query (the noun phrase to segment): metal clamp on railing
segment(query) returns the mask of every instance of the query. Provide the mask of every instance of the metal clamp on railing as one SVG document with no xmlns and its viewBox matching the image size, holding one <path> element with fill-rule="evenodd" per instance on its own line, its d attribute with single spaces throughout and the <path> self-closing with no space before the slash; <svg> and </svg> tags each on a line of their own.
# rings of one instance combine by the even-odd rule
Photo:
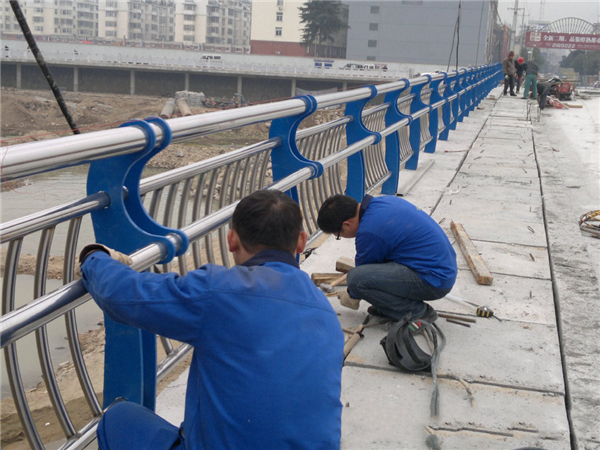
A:
<svg viewBox="0 0 600 450">
<path fill-rule="evenodd" d="M 346 133 L 347 145 L 349 146 L 369 136 L 373 137 L 373 141 L 371 145 L 379 143 L 382 138 L 380 133 L 369 130 L 365 125 L 363 121 L 363 111 L 368 102 L 377 95 L 377 91 L 376 87 L 372 85 L 364 86 L 371 90 L 371 95 L 366 98 L 352 102 L 346 104 L 345 115 L 353 117 L 353 120 L 346 126 Z M 347 173 L 347 180 L 353 180 L 353 183 L 348 183 L 345 194 L 352 197 L 361 202 L 366 192 L 365 173 L 365 158 L 362 151 L 353 155 L 348 158 Z"/>
<path fill-rule="evenodd" d="M 147 213 L 142 203 L 139 189 L 142 172 L 149 159 L 169 145 L 171 138 L 170 126 L 161 118 L 154 117 L 144 120 L 137 120 L 125 123 L 121 127 L 138 127 L 144 132 L 147 140 L 145 148 L 139 152 L 110 158 L 93 162 L 89 169 L 87 187 L 88 194 L 105 191 L 111 199 L 108 207 L 91 213 L 96 241 L 127 254 L 153 243 L 158 243 L 166 250 L 160 263 L 165 263 L 185 252 L 189 244 L 186 234 L 180 230 L 165 227 L 155 222 Z M 117 323 L 105 316 L 106 342 L 104 405 L 109 405 L 118 397 L 124 397 L 154 410 L 155 403 L 156 377 L 156 338 L 154 334 Z M 156 135 L 151 123 L 157 124 L 163 130 L 163 138 L 161 143 L 157 145 Z M 179 236 L 180 244 L 177 248 L 166 235 L 173 234 Z"/>
<path fill-rule="evenodd" d="M 396 124 L 399 128 L 410 124 L 413 120 L 411 116 L 401 112 L 398 106 L 398 99 L 406 89 L 410 88 L 410 81 L 404 78 L 405 86 L 398 90 L 390 92 L 385 96 L 384 102 L 391 104 L 386 113 L 385 120 L 386 128 Z M 403 162 L 402 159 L 399 135 L 397 131 L 386 135 L 385 139 L 386 149 L 385 160 L 388 168 L 400 167 Z M 382 186 L 382 194 L 391 195 L 397 194 L 400 170 L 392 170 L 392 175 Z"/>
<path fill-rule="evenodd" d="M 278 138 L 282 141 L 278 146 L 273 148 L 271 156 L 273 175 L 273 180 L 277 181 L 297 171 L 306 167 L 311 167 L 314 175 L 310 178 L 316 178 L 322 175 L 324 170 L 321 163 L 307 159 L 300 152 L 297 145 L 296 137 L 299 124 L 307 117 L 314 113 L 318 106 L 316 99 L 310 95 L 296 97 L 304 102 L 306 107 L 305 111 L 297 115 L 285 117 L 273 120 L 269 132 L 269 139 Z M 298 203 L 298 195 L 297 190 L 294 186 L 288 194 Z"/>
</svg>

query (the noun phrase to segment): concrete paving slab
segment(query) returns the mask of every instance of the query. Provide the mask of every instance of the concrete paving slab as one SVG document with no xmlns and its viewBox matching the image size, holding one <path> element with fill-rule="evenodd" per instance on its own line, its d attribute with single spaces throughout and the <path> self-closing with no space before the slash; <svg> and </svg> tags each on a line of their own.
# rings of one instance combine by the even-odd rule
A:
<svg viewBox="0 0 600 450">
<path fill-rule="evenodd" d="M 520 171 L 518 165 L 516 166 L 517 170 L 513 167 L 506 167 L 476 163 L 466 164 L 462 166 L 460 172 L 463 173 L 473 173 L 479 175 L 491 175 L 499 177 L 509 176 L 513 178 L 533 179 L 538 181 L 538 174 L 536 168 L 520 168 Z"/>
<path fill-rule="evenodd" d="M 494 274 L 501 274 L 551 280 L 547 247 L 522 246 L 518 245 L 472 240 L 474 244 L 489 270 Z M 468 269 L 468 265 L 464 257 L 461 252 L 457 252 L 457 261 L 459 269 Z"/>
<path fill-rule="evenodd" d="M 524 143 L 522 142 L 517 142 L 509 144 L 505 143 L 504 144 L 488 139 L 478 139 L 473 146 L 473 153 L 479 153 L 487 155 L 504 156 L 507 158 L 516 158 L 520 159 L 526 156 L 535 160 L 533 146 L 531 142 Z"/>
<path fill-rule="evenodd" d="M 482 199 L 475 196 L 473 197 L 456 195 L 454 196 L 445 196 L 437 207 L 433 215 L 438 223 L 444 218 L 447 220 L 455 220 L 453 215 L 466 215 L 476 217 L 483 217 L 501 220 L 509 220 L 515 222 L 526 222 L 543 223 L 543 216 L 541 206 L 523 204 L 507 201 L 488 199 Z"/>
<path fill-rule="evenodd" d="M 495 315 L 504 320 L 543 324 L 556 324 L 556 315 L 551 281 L 507 275 L 494 274 L 493 285 L 478 285 L 471 271 L 465 269 L 458 272 L 457 281 L 451 293 L 453 295 L 481 306 L 487 306 L 493 310 Z M 475 319 L 485 321 L 489 319 L 477 318 L 474 307 L 445 298 L 428 303 L 438 311 L 471 316 Z"/>
<path fill-rule="evenodd" d="M 469 328 L 443 321 L 438 318 L 438 325 L 446 335 L 447 344 L 441 353 L 438 370 L 440 376 L 458 377 L 478 383 L 532 390 L 564 393 L 563 378 L 558 339 L 555 325 L 499 321 L 493 318 L 479 320 Z M 358 342 L 346 359 L 347 365 L 385 370 L 391 368 L 379 341 L 388 333 L 385 325 L 365 329 L 363 338 Z"/>
<path fill-rule="evenodd" d="M 564 449 L 569 447 L 568 429 L 565 425 L 564 397 L 536 392 L 520 391 L 493 386 L 469 384 L 473 394 L 474 404 L 470 401 L 464 385 L 453 379 L 439 379 L 440 414 L 438 418 L 430 418 L 431 377 L 402 373 L 395 370 L 387 371 L 345 366 L 343 370 L 343 382 L 342 450 L 428 449 L 425 441 L 428 435 L 425 426 L 434 428 L 444 450 L 487 449 L 508 449 L 534 445 L 549 449 Z M 531 414 L 531 404 L 536 404 L 537 413 Z"/>
<path fill-rule="evenodd" d="M 507 176 L 503 177 L 492 175 L 484 175 L 471 172 L 458 172 L 452 183 L 451 187 L 454 191 L 454 185 L 461 186 L 471 186 L 478 191 L 485 190 L 494 189 L 499 186 L 512 188 L 529 190 L 534 195 L 541 195 L 539 180 L 529 179 L 518 177 Z"/>
<path fill-rule="evenodd" d="M 500 167 L 517 168 L 522 167 L 529 171 L 537 171 L 537 165 L 532 151 L 529 157 L 517 154 L 512 155 L 508 155 L 504 153 L 487 154 L 483 155 L 476 152 L 468 154 L 464 163 L 465 165 L 476 164 L 480 164 L 495 167 Z"/>
<path fill-rule="evenodd" d="M 462 183 L 472 183 L 476 186 L 487 187 L 504 185 L 502 186 L 511 186 L 523 188 L 529 188 L 538 191 L 540 188 L 538 180 L 533 178 L 525 178 L 518 174 L 507 173 L 502 176 L 491 173 L 489 174 L 483 174 L 472 171 L 461 171 L 456 176 L 453 182 Z"/>
<path fill-rule="evenodd" d="M 493 242 L 508 243 L 542 247 L 546 245 L 546 239 L 544 229 L 544 224 L 541 222 L 518 222 L 487 217 L 475 216 L 468 214 L 463 214 L 459 211 L 455 211 L 452 216 L 452 221 L 462 224 L 470 238 L 474 240 L 483 240 Z M 451 240 L 455 239 L 448 223 L 444 222 L 442 227 Z M 435 214 L 435 218 L 439 217 Z"/>
</svg>

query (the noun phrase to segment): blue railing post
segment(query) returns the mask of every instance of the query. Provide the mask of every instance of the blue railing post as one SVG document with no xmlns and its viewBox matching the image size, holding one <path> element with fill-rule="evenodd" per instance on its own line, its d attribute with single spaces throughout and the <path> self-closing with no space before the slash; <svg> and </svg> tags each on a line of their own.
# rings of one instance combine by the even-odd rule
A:
<svg viewBox="0 0 600 450">
<path fill-rule="evenodd" d="M 385 146 L 386 150 L 385 157 L 387 168 L 391 171 L 392 175 L 386 180 L 382 186 L 382 193 L 386 195 L 394 195 L 398 192 L 401 158 L 400 144 L 398 131 L 390 134 L 385 137 Z M 402 113 L 398 107 L 398 100 L 400 96 L 410 85 L 409 79 L 403 79 L 405 86 L 399 90 L 388 93 L 385 97 L 384 102 L 390 105 L 386 112 L 385 119 L 385 126 L 388 127 L 405 119 L 409 125 L 412 120 L 411 116 Z"/>
<path fill-rule="evenodd" d="M 346 138 L 348 146 L 369 136 L 375 136 L 376 140 L 372 145 L 378 144 L 381 140 L 381 134 L 370 130 L 366 127 L 362 119 L 363 110 L 367 103 L 378 94 L 375 86 L 369 85 L 364 87 L 371 89 L 371 95 L 364 99 L 351 102 L 346 104 L 345 115 L 352 117 L 352 121 L 346 125 Z M 361 202 L 366 192 L 366 175 L 364 153 L 361 151 L 349 157 L 347 161 L 347 184 L 345 194 Z"/>
<path fill-rule="evenodd" d="M 459 94 L 459 106 L 460 112 L 457 118 L 458 122 L 462 122 L 465 116 L 466 110 L 466 98 L 467 94 L 466 87 L 466 81 L 467 73 L 466 69 L 462 69 L 458 70 L 457 83 L 460 89 L 456 90 Z"/>
<path fill-rule="evenodd" d="M 271 159 L 273 175 L 273 181 L 277 181 L 297 171 L 306 167 L 313 167 L 313 178 L 321 176 L 324 170 L 322 164 L 308 159 L 301 154 L 297 146 L 296 139 L 296 134 L 300 123 L 307 117 L 314 113 L 317 108 L 317 101 L 313 96 L 309 95 L 295 97 L 301 99 L 305 104 L 305 111 L 297 115 L 273 120 L 269 132 L 269 138 L 278 138 L 282 141 L 278 146 L 273 148 L 271 154 Z M 297 202 L 299 201 L 298 193 L 296 186 L 286 193 Z"/>
<path fill-rule="evenodd" d="M 444 89 L 443 98 L 446 100 L 442 108 L 442 118 L 445 129 L 440 133 L 439 138 L 441 140 L 448 140 L 449 132 L 451 128 L 451 111 L 452 105 L 449 99 L 450 95 L 452 95 L 452 90 L 448 78 L 448 74 L 444 72 L 444 77 L 443 81 L 444 85 Z"/>
<path fill-rule="evenodd" d="M 432 90 L 429 103 L 430 107 L 429 118 L 429 132 L 432 137 L 432 141 L 428 142 L 423 150 L 427 153 L 434 153 L 436 148 L 439 132 L 439 109 L 430 106 L 444 99 L 439 92 L 439 85 L 445 80 L 446 76 L 444 78 L 436 80 L 430 82 L 430 87 Z"/>
<path fill-rule="evenodd" d="M 418 163 L 420 150 L 421 134 L 421 125 L 420 117 L 414 118 L 413 119 L 409 126 L 409 140 L 413 154 L 409 160 L 405 163 L 405 168 L 411 170 L 416 170 L 418 167 Z M 410 111 L 411 115 L 427 107 L 431 112 L 431 107 L 425 105 L 421 98 L 421 93 L 425 84 L 411 86 L 411 95 L 413 95 L 410 107 Z M 428 77 L 431 81 L 431 75 L 423 75 Z"/>
<path fill-rule="evenodd" d="M 160 262 L 165 263 L 185 252 L 189 243 L 187 236 L 179 230 L 164 227 L 154 221 L 147 213 L 142 202 L 139 189 L 141 175 L 145 165 L 149 159 L 168 145 L 171 138 L 171 132 L 167 123 L 159 118 L 149 118 L 143 121 L 139 120 L 126 123 L 122 126 L 136 126 L 143 130 L 147 140 L 145 148 L 139 152 L 92 162 L 88 173 L 87 188 L 88 196 L 103 191 L 110 197 L 110 205 L 106 208 L 91 213 L 96 242 L 100 243 L 124 253 L 129 254 L 152 243 L 159 243 L 165 249 L 166 257 Z M 154 409 L 156 393 L 156 336 L 152 333 L 117 323 L 105 316 L 105 327 L 106 335 L 103 402 L 105 407 L 112 403 L 118 396 Z M 154 123 L 163 129 L 163 141 L 157 145 L 155 134 L 150 122 Z M 174 234 L 179 236 L 182 245 L 177 249 L 165 235 Z"/>
<path fill-rule="evenodd" d="M 451 130 L 455 130 L 457 126 L 459 111 L 460 96 L 459 95 L 460 88 L 459 79 L 459 73 L 456 71 L 454 71 L 453 80 L 448 82 L 449 95 L 457 95 L 452 101 L 452 109 L 451 107 L 452 115 L 452 119 L 449 128 Z"/>
</svg>

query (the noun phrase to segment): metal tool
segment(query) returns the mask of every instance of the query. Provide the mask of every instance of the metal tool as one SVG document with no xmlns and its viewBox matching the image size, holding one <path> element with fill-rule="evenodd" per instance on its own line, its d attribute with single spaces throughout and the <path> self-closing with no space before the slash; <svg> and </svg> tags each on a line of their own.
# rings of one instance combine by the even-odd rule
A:
<svg viewBox="0 0 600 450">
<path fill-rule="evenodd" d="M 347 277 L 347 274 L 344 274 L 338 278 L 331 283 L 332 284 L 322 283 L 320 285 L 320 289 L 325 292 L 328 293 L 333 293 L 334 289 L 333 288 L 341 284 L 346 281 Z"/>
<path fill-rule="evenodd" d="M 500 321 L 503 321 L 496 316 L 495 317 L 493 310 L 486 306 L 481 306 L 474 303 L 455 296 L 450 294 L 446 294 L 445 298 L 476 307 L 476 315 L 480 317 L 488 318 L 493 317 Z"/>
</svg>

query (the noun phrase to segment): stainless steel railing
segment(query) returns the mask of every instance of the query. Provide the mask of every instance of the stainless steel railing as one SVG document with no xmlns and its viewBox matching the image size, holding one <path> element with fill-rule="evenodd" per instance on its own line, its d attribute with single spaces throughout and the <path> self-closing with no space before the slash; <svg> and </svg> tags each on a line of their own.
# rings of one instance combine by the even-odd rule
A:
<svg viewBox="0 0 600 450">
<path fill-rule="evenodd" d="M 306 166 L 277 180 L 273 178 L 272 151 L 283 151 L 281 137 L 267 134 L 263 140 L 231 152 L 143 179 L 140 183 L 140 194 L 148 214 L 159 224 L 183 231 L 190 241 L 188 252 L 165 264 L 159 264 L 166 254 L 161 243 L 151 244 L 131 254 L 135 270 L 175 271 L 182 274 L 205 263 L 231 265 L 225 237 L 233 209 L 241 198 L 259 189 L 297 190 L 306 230 L 313 240 L 319 235 L 316 219 L 319 206 L 330 194 L 343 193 L 353 180 L 347 179 L 346 162 L 350 156 L 362 152 L 365 163 L 365 192 L 374 192 L 415 153 L 410 143 L 409 122 L 420 117 L 419 150 L 432 139 L 428 126 L 430 114 L 440 115 L 440 133 L 449 125 L 441 122 L 442 108 L 469 92 L 466 88 L 437 105 L 410 112 L 414 95 L 404 90 L 395 106 L 408 118 L 386 124 L 386 114 L 392 105 L 381 100 L 384 94 L 406 89 L 407 81 L 396 81 L 375 87 L 378 96 L 359 118 L 342 109 L 346 105 L 368 101 L 373 91 L 370 87 L 315 97 L 316 109 L 338 107 L 332 120 L 297 132 L 294 140 L 301 155 L 320 164 L 323 173 L 316 177 L 315 166 Z M 80 235 L 92 212 L 106 208 L 111 200 L 104 191 L 82 196 L 81 200 L 52 207 L 0 224 L 0 242 L 3 247 L 1 341 L 12 398 L 30 448 L 43 449 L 50 444 L 40 431 L 43 427 L 30 408 L 16 344 L 34 332 L 36 339 L 36 350 L 47 395 L 64 437 L 58 445 L 62 448 L 82 448 L 94 439 L 94 430 L 101 413 L 101 387 L 93 385 L 77 327 L 77 310 L 90 299 L 77 275 L 76 251 L 89 242 L 81 242 Z M 1 174 L 4 182 L 139 151 L 145 147 L 147 136 L 140 128 L 128 127 L 0 148 Z M 297 116 L 307 110 L 306 102 L 300 98 L 280 102 L 169 120 L 173 143 L 253 124 Z M 48 337 L 48 325 L 57 320 L 64 319 L 64 329 L 82 397 L 86 400 L 90 420 L 79 427 L 63 395 Z M 19 307 L 16 302 L 20 261 L 26 257 L 23 244 L 26 239 L 37 239 L 32 299 Z M 397 133 L 400 145 L 399 167 L 388 167 L 386 163 L 386 141 L 370 134 L 348 144 L 346 130 L 357 121 L 384 137 Z M 166 354 L 157 367 L 158 377 L 163 378 L 192 348 L 158 337 Z M 457 72 L 445 79 L 444 73 L 410 80 L 410 86 L 424 85 L 420 99 L 427 105 L 432 94 L 427 84 L 444 76 L 445 84 L 439 85 L 440 93 L 463 72 Z M 57 253 L 62 253 L 62 287 L 50 292 L 47 285 L 49 262 Z M 491 86 L 501 71 L 494 65 L 479 68 Z M 159 143 L 165 138 L 162 127 L 150 124 Z M 66 228 L 64 242 L 57 243 L 55 237 L 58 227 Z M 171 234 L 166 237 L 178 248 L 182 245 L 179 236 Z M 480 98 L 488 92 L 482 83 L 475 88 Z"/>
</svg>

